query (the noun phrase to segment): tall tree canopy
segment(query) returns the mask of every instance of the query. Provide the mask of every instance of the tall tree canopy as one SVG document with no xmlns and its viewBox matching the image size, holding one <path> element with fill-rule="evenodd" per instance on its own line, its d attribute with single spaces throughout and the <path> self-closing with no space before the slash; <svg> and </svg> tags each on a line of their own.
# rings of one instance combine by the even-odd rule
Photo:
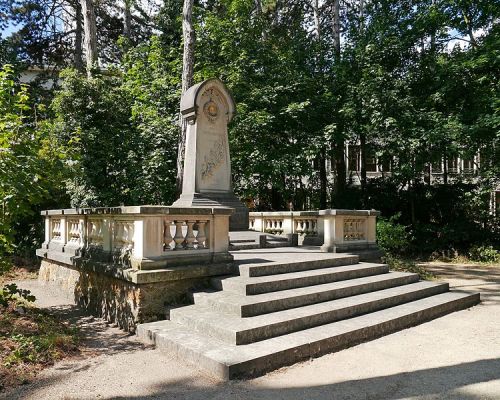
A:
<svg viewBox="0 0 500 400">
<path fill-rule="evenodd" d="M 497 232 L 499 223 L 489 214 L 489 193 L 500 185 L 500 133 L 498 65 L 500 5 L 495 1 L 437 0 L 289 0 L 218 0 L 187 2 L 195 40 L 189 44 L 183 36 L 183 0 L 94 0 L 96 20 L 97 59 L 102 70 L 89 77 L 73 70 L 62 73 L 58 90 L 41 97 L 32 84 L 30 108 L 37 119 L 44 119 L 47 133 L 64 154 L 64 176 L 57 189 L 67 192 L 73 205 L 99 205 L 152 203 L 170 204 L 175 198 L 176 162 L 180 128 L 178 105 L 183 88 L 182 67 L 192 67 L 193 82 L 215 76 L 220 77 L 233 92 L 238 109 L 229 131 L 235 189 L 242 198 L 253 199 L 259 209 L 285 209 L 291 201 L 297 209 L 332 207 L 375 207 L 390 215 L 401 210 L 403 221 L 424 232 L 454 221 L 467 220 L 464 226 Z M 84 20 L 80 0 L 0 0 L 0 27 L 17 26 L 13 34 L 1 36 L 0 57 L 3 62 L 50 66 L 58 70 L 68 66 L 81 71 L 90 50 L 84 49 Z M 454 175 L 449 170 L 457 156 L 476 164 L 474 175 Z M 453 227 L 447 230 L 451 242 L 465 239 L 473 229 Z M 431 186 L 431 164 L 442 165 L 442 185 Z M 367 179 L 376 161 L 384 171 L 381 179 Z M 184 45 L 195 50 L 189 65 L 183 61 Z M 41 113 L 34 105 L 39 102 L 49 106 Z M 460 206 L 448 207 L 446 198 Z"/>
</svg>

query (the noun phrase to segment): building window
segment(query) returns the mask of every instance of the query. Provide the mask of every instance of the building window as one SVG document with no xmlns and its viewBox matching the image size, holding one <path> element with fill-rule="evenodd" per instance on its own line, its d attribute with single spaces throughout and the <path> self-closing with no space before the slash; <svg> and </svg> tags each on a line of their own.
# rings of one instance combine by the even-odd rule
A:
<svg viewBox="0 0 500 400">
<path fill-rule="evenodd" d="M 493 191 L 494 201 L 494 211 L 493 209 L 494 215 L 500 215 L 500 191 L 495 191 L 494 193 Z"/>
<path fill-rule="evenodd" d="M 447 167 L 448 173 L 453 174 L 459 173 L 458 172 L 458 159 L 455 155 L 455 157 L 450 157 L 447 161 Z"/>
<path fill-rule="evenodd" d="M 474 171 L 474 159 L 463 159 L 463 172 L 466 174 L 472 174 Z"/>
<path fill-rule="evenodd" d="M 442 164 L 442 160 L 438 160 L 440 161 L 433 162 L 431 165 L 432 173 L 439 173 L 439 174 L 443 172 Z"/>
<path fill-rule="evenodd" d="M 379 171 L 386 172 L 390 172 L 391 170 L 391 158 L 388 156 L 383 156 L 378 160 L 379 164 Z"/>
<path fill-rule="evenodd" d="M 351 145 L 350 147 L 349 145 L 348 164 L 348 170 L 351 171 L 360 171 L 360 151 L 359 146 L 355 146 Z"/>
<path fill-rule="evenodd" d="M 376 172 L 377 170 L 377 162 L 375 154 L 376 153 L 372 150 L 368 150 L 366 156 L 366 165 L 365 165 L 367 173 L 368 172 Z"/>
</svg>

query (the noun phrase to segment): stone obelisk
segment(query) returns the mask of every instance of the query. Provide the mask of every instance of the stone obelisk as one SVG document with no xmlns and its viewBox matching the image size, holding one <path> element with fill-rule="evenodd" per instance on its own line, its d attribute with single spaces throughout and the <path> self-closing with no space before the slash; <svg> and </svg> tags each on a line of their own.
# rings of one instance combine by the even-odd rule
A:
<svg viewBox="0 0 500 400">
<path fill-rule="evenodd" d="M 181 113 L 187 124 L 182 192 L 181 197 L 172 205 L 179 207 L 216 207 L 221 206 L 235 208 L 234 212 L 230 219 L 230 230 L 248 230 L 248 210 L 233 193 L 227 126 L 235 112 L 235 103 L 230 93 L 224 84 L 218 79 L 209 79 L 193 86 L 186 91 L 181 99 Z"/>
</svg>

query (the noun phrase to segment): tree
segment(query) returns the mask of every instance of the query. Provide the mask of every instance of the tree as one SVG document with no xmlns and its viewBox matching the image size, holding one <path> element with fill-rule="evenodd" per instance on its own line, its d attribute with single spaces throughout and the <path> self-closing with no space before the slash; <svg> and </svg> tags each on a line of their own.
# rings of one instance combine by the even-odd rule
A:
<svg viewBox="0 0 500 400">
<path fill-rule="evenodd" d="M 184 42 L 183 51 L 182 89 L 182 95 L 193 85 L 193 72 L 195 59 L 194 58 L 195 33 L 192 21 L 193 5 L 193 0 L 184 0 L 182 16 L 183 44 Z M 181 128 L 178 143 L 177 170 L 177 190 L 179 194 L 182 192 L 182 186 L 184 166 L 184 158 L 187 127 L 187 123 L 180 115 Z"/>
<path fill-rule="evenodd" d="M 87 72 L 88 75 L 91 76 L 92 70 L 98 67 L 98 57 L 96 24 L 96 20 L 93 0 L 81 0 L 81 5 L 82 11 L 84 18 L 84 24 L 85 40 Z"/>
<path fill-rule="evenodd" d="M 7 265 L 5 258 L 15 252 L 20 256 L 27 247 L 29 254 L 39 241 L 41 229 L 36 230 L 39 215 L 36 209 L 54 199 L 64 205 L 63 196 L 59 197 L 60 180 L 64 173 L 64 167 L 61 161 L 63 156 L 59 151 L 59 147 L 54 144 L 44 122 L 37 122 L 34 118 L 34 111 L 30 103 L 27 87 L 16 83 L 16 78 L 12 66 L 6 65 L 0 69 L 0 199 L 1 203 L 0 218 L 0 270 Z"/>
</svg>

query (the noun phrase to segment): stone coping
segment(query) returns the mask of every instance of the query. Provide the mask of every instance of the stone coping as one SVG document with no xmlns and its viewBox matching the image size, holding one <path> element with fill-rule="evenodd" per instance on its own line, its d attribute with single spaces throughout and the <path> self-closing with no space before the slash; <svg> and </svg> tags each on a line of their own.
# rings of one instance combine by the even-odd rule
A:
<svg viewBox="0 0 500 400">
<path fill-rule="evenodd" d="M 311 216 L 338 215 L 357 216 L 380 216 L 380 211 L 372 210 L 360 210 L 338 209 L 327 209 L 325 210 L 299 211 L 280 211 L 258 212 L 249 212 L 250 217 L 287 217 L 294 216 L 292 217 Z"/>
<path fill-rule="evenodd" d="M 84 215 L 114 215 L 118 214 L 125 215 L 206 215 L 231 215 L 234 210 L 233 208 L 223 207 L 180 207 L 166 206 L 142 205 L 140 206 L 129 206 L 107 207 L 85 208 L 61 209 L 45 210 L 40 212 L 42 216 Z"/>
<path fill-rule="evenodd" d="M 37 255 L 50 262 L 55 262 L 70 268 L 81 271 L 93 272 L 109 276 L 136 284 L 143 284 L 214 276 L 232 274 L 237 271 L 233 261 L 233 257 L 224 253 L 218 254 L 211 258 L 212 262 L 207 259 L 203 262 L 195 260 L 187 260 L 187 265 L 178 265 L 168 266 L 166 265 L 162 268 L 146 270 L 139 270 L 128 267 L 124 267 L 107 262 L 84 258 L 80 256 L 74 256 L 66 253 L 41 249 L 37 249 Z"/>
</svg>

